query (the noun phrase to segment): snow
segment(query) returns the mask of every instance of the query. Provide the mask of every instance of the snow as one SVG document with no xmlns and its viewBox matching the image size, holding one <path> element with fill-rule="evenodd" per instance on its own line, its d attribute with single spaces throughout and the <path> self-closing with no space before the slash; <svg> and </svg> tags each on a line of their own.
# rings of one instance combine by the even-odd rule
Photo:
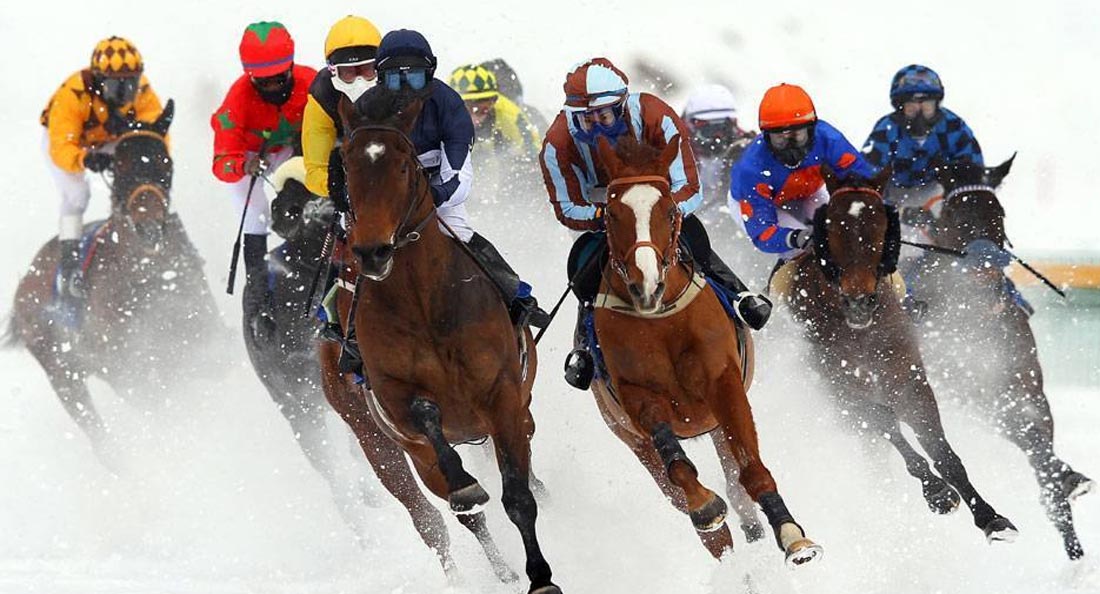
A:
<svg viewBox="0 0 1100 594">
<path fill-rule="evenodd" d="M 129 35 L 142 51 L 155 89 L 178 102 L 171 138 L 177 166 L 172 202 L 204 256 L 211 286 L 220 294 L 236 224 L 228 189 L 211 176 L 209 115 L 239 71 L 235 48 L 247 20 L 279 19 L 297 39 L 299 62 L 318 65 L 328 24 L 347 13 L 363 11 L 382 28 L 412 27 L 424 30 L 440 57 L 440 74 L 461 63 L 503 56 L 518 70 L 530 101 L 550 115 L 561 100 L 561 83 L 568 66 L 591 55 L 608 55 L 631 72 L 636 58 L 685 81 L 729 83 L 749 120 L 765 88 L 779 81 L 801 82 L 813 95 L 820 113 L 858 144 L 886 110 L 888 81 L 896 69 L 915 60 L 936 68 L 947 84 L 947 106 L 968 120 L 992 164 L 1021 151 L 1003 191 L 1010 235 L 1021 251 L 1095 249 L 1100 202 L 1090 198 L 1094 139 L 1100 138 L 1100 121 L 1088 116 L 1099 87 L 1094 71 L 1100 10 L 1094 2 L 1069 0 L 1032 7 L 932 0 L 903 6 L 863 0 L 840 9 L 835 3 L 616 2 L 533 4 L 495 0 L 433 6 L 412 13 L 402 3 L 342 3 L 318 7 L 273 0 L 263 4 L 201 0 L 178 5 L 121 0 L 97 9 L 69 0 L 49 3 L 5 3 L 0 10 L 0 80 L 6 80 L 0 178 L 8 181 L 0 296 L 8 300 L 37 247 L 56 231 L 57 194 L 41 163 L 39 112 L 57 85 L 86 60 L 96 40 L 111 34 Z M 251 372 L 243 347 L 224 355 L 239 364 L 229 376 L 161 397 L 170 403 L 164 415 L 147 415 L 121 402 L 99 381 L 91 384 L 97 403 L 124 443 L 125 472 L 114 478 L 99 465 L 29 354 L 0 351 L 0 477 L 0 594 L 321 593 L 515 592 L 495 584 L 474 540 L 452 519 L 447 520 L 464 583 L 449 586 L 402 510 L 375 481 L 380 508 L 364 510 L 373 530 L 363 548 L 354 543 L 319 476 L 304 461 L 285 422 Z M 788 572 L 772 542 L 738 546 L 733 558 L 717 564 L 701 548 L 688 521 L 669 507 L 638 463 L 604 426 L 590 395 L 566 387 L 558 370 L 570 343 L 572 300 L 539 347 L 543 363 L 535 394 L 535 468 L 552 493 L 539 510 L 539 538 L 565 592 L 945 592 L 1100 592 L 1100 494 L 1083 497 L 1073 509 L 1088 561 L 1070 565 L 1038 502 L 1038 489 L 1021 453 L 950 406 L 944 409 L 948 433 L 980 491 L 1021 529 L 1016 544 L 988 546 L 965 510 L 944 518 L 931 515 L 896 454 L 880 455 L 840 428 L 824 395 L 806 375 L 793 327 L 778 323 L 760 336 L 756 382 L 751 393 L 765 459 L 795 516 L 827 551 L 822 564 Z M 469 205 L 475 223 L 534 285 L 544 303 L 557 298 L 571 236 L 555 223 L 544 195 L 483 196 Z M 1059 337 L 1042 338 L 1060 453 L 1087 474 L 1097 477 L 1100 386 L 1068 381 L 1067 358 L 1075 356 L 1097 374 L 1096 342 L 1073 341 L 1077 354 L 1049 348 Z M 521 542 L 499 506 L 500 485 L 493 464 L 475 447 L 462 447 L 467 464 L 495 498 L 488 510 L 491 527 L 513 568 L 522 569 Z M 711 489 L 722 487 L 717 462 L 704 442 L 686 445 Z M 88 219 L 106 214 L 105 188 L 96 180 Z M 716 237 L 717 250 L 731 258 L 751 246 Z M 219 294 L 225 318 L 237 325 L 239 302 Z M 1038 315 L 1063 319 L 1080 314 L 1046 306 Z M 674 104 L 690 90 L 683 83 L 670 90 Z M 343 450 L 345 435 L 334 427 L 331 441 Z"/>
</svg>

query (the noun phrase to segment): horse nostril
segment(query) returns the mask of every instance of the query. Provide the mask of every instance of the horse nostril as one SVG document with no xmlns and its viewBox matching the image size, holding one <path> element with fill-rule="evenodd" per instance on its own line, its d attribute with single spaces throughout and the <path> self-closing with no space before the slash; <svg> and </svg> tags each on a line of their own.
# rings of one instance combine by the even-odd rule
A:
<svg viewBox="0 0 1100 594">
<path fill-rule="evenodd" d="M 358 246 L 353 247 L 353 251 L 365 265 L 384 263 L 391 258 L 395 250 L 394 246 L 387 244 L 373 245 L 375 246 L 363 247 Z"/>
<path fill-rule="evenodd" d="M 633 284 L 629 284 L 627 288 L 631 296 L 635 298 L 641 298 L 642 296 L 641 289 L 637 287 L 637 286 Z"/>
</svg>

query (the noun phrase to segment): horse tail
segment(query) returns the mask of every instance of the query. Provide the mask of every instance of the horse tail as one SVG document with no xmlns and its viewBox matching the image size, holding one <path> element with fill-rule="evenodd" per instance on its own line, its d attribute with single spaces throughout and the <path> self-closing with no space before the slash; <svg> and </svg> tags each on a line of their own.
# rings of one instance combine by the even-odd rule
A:
<svg viewBox="0 0 1100 594">
<path fill-rule="evenodd" d="M 6 317 L 4 321 L 4 327 L 2 332 L 0 332 L 0 349 L 8 349 L 13 348 L 21 344 L 21 335 L 14 312 L 10 312 Z"/>
</svg>

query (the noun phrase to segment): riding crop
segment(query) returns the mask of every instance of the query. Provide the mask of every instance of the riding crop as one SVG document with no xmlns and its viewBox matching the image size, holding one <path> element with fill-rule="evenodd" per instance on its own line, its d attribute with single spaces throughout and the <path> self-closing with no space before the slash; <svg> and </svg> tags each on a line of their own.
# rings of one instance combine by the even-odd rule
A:
<svg viewBox="0 0 1100 594">
<path fill-rule="evenodd" d="M 235 280 L 242 243 L 243 229 L 253 193 L 257 180 L 261 177 L 259 171 L 251 175 L 245 202 L 242 212 L 235 243 L 233 245 L 226 292 L 231 295 L 233 294 Z M 266 139 L 258 151 L 258 156 L 261 160 L 267 147 Z"/>
</svg>

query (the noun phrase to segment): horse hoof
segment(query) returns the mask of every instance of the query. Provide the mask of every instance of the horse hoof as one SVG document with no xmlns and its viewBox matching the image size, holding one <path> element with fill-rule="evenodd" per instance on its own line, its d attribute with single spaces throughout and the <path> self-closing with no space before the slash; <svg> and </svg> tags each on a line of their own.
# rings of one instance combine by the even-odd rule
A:
<svg viewBox="0 0 1100 594">
<path fill-rule="evenodd" d="M 1008 519 L 998 515 L 983 527 L 983 531 L 986 535 L 987 541 L 991 544 L 998 541 L 1005 542 L 1013 542 L 1018 535 L 1018 530 Z"/>
<path fill-rule="evenodd" d="M 765 531 L 762 525 L 756 521 L 750 524 L 742 524 L 741 528 L 748 543 L 753 543 L 763 539 L 765 535 Z"/>
<path fill-rule="evenodd" d="M 691 510 L 689 514 L 692 522 L 696 530 L 700 532 L 712 532 L 717 530 L 724 524 L 727 514 L 728 508 L 724 500 L 715 494 L 712 499 L 697 510 Z"/>
<path fill-rule="evenodd" d="M 924 496 L 930 510 L 934 513 L 942 515 L 950 514 L 956 511 L 959 507 L 961 499 L 957 491 L 945 483 L 942 483 L 939 489 L 933 490 L 935 486 L 934 484 L 927 486 L 924 490 Z"/>
<path fill-rule="evenodd" d="M 487 492 L 476 482 L 450 493 L 448 497 L 448 501 L 452 512 L 457 515 L 470 515 L 480 513 L 490 498 Z"/>
<path fill-rule="evenodd" d="M 1067 499 L 1071 501 L 1094 490 L 1096 483 L 1084 475 L 1073 470 L 1067 475 L 1063 481 L 1063 488 Z"/>
<path fill-rule="evenodd" d="M 557 586 L 551 583 L 551 584 L 537 588 L 532 587 L 529 591 L 529 594 L 562 594 L 562 590 Z"/>
<path fill-rule="evenodd" d="M 824 551 L 822 547 L 806 537 L 789 544 L 785 554 L 785 563 L 790 568 L 795 568 L 799 566 L 807 564 L 821 558 Z"/>
</svg>

